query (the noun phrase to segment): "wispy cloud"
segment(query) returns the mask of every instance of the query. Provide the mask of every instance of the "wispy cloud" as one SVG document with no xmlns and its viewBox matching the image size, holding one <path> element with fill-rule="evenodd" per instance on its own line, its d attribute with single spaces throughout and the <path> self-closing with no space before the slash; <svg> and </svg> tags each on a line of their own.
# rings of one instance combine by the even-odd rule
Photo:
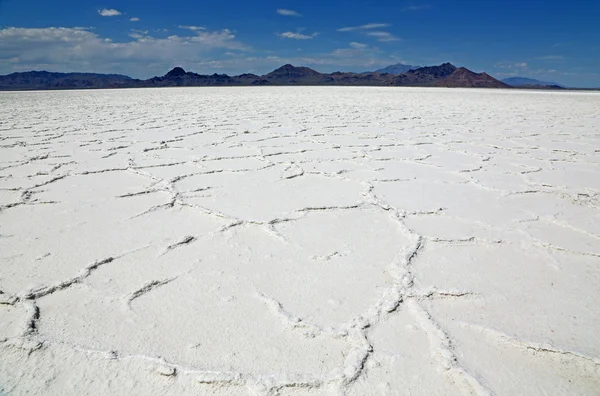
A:
<svg viewBox="0 0 600 396">
<path fill-rule="evenodd" d="M 129 36 L 136 39 L 140 39 L 146 37 L 148 37 L 147 36 L 149 32 L 148 30 L 145 30 L 131 29 L 131 34 L 130 32 Z"/>
<path fill-rule="evenodd" d="M 365 60 L 366 59 L 370 59 L 377 58 L 381 54 L 381 50 L 376 47 L 372 47 L 366 44 L 356 42 L 352 42 L 348 44 L 350 48 L 344 48 L 336 49 L 328 55 L 338 58 L 352 58 Z"/>
<path fill-rule="evenodd" d="M 383 42 L 388 42 L 397 41 L 401 40 L 401 39 L 388 32 L 382 31 L 370 31 L 365 33 L 367 36 L 376 38 L 378 41 Z"/>
<path fill-rule="evenodd" d="M 194 31 L 201 31 L 206 30 L 206 28 L 201 26 L 196 26 L 182 25 L 177 26 L 182 29 L 184 29 Z"/>
<path fill-rule="evenodd" d="M 370 23 L 364 25 L 349 27 L 344 27 L 336 30 L 339 32 L 358 32 L 366 36 L 372 37 L 377 39 L 378 41 L 383 42 L 399 41 L 401 39 L 389 32 L 378 30 L 373 29 L 380 29 L 385 28 L 391 25 L 387 23 Z"/>
<path fill-rule="evenodd" d="M 140 18 L 136 17 L 133 17 L 129 19 L 129 21 L 134 22 L 140 21 Z"/>
<path fill-rule="evenodd" d="M 414 5 L 408 6 L 402 9 L 402 11 L 406 12 L 409 11 L 420 11 L 430 9 L 432 8 L 432 6 L 428 4 L 423 4 L 419 5 Z"/>
<path fill-rule="evenodd" d="M 299 33 L 289 32 L 286 32 L 277 34 L 279 36 L 283 38 L 289 39 L 293 39 L 302 40 L 312 39 L 318 35 L 316 32 L 310 35 L 306 35 Z"/>
<path fill-rule="evenodd" d="M 352 48 L 357 49 L 365 49 L 369 46 L 366 44 L 355 42 L 351 42 L 350 45 Z"/>
<path fill-rule="evenodd" d="M 303 15 L 298 12 L 293 10 L 287 9 L 278 9 L 276 12 L 280 15 L 287 16 L 291 16 L 300 17 Z"/>
<path fill-rule="evenodd" d="M 506 69 L 525 69 L 528 67 L 528 63 L 524 62 L 510 62 L 502 61 L 495 64 L 496 69 L 497 68 Z"/>
<path fill-rule="evenodd" d="M 565 59 L 564 56 L 558 55 L 548 55 L 546 56 L 537 57 L 534 59 L 538 60 L 547 61 L 560 61 Z"/>
<path fill-rule="evenodd" d="M 118 16 L 122 14 L 121 12 L 115 9 L 102 9 L 97 12 L 102 16 L 107 17 Z"/>
<path fill-rule="evenodd" d="M 365 30 L 374 29 L 384 28 L 390 26 L 389 24 L 385 23 L 370 23 L 365 25 L 350 27 L 344 27 L 337 30 L 337 31 L 342 32 L 361 31 Z"/>
</svg>

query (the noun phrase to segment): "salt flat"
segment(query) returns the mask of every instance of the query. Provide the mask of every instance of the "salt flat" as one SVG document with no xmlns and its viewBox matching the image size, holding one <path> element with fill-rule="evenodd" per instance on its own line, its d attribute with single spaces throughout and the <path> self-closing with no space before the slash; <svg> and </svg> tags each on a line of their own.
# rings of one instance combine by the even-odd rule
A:
<svg viewBox="0 0 600 396">
<path fill-rule="evenodd" d="M 428 89 L 287 87 L 283 88 L 222 88 L 0 93 L 0 394 L 93 395 L 600 395 L 600 93 Z"/>
</svg>

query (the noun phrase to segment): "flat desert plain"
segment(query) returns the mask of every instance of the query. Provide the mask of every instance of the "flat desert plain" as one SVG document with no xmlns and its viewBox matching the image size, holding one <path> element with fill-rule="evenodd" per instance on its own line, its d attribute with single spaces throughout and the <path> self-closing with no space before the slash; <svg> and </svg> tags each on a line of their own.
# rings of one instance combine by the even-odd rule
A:
<svg viewBox="0 0 600 396">
<path fill-rule="evenodd" d="M 356 395 L 600 395 L 600 93 L 460 89 L 256 87 L 0 93 L 0 395 Z"/>
</svg>

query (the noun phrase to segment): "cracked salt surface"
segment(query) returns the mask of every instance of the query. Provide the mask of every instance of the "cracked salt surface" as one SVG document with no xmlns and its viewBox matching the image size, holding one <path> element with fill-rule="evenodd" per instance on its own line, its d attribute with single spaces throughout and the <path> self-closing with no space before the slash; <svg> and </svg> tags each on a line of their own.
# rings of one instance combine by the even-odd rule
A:
<svg viewBox="0 0 600 396">
<path fill-rule="evenodd" d="M 467 395 L 600 394 L 600 308 L 597 293 L 600 282 L 600 118 L 600 95 L 593 93 L 563 93 L 475 90 L 301 87 L 297 88 L 226 88 L 0 93 L 0 394 L 28 394 L 355 395 Z"/>
</svg>

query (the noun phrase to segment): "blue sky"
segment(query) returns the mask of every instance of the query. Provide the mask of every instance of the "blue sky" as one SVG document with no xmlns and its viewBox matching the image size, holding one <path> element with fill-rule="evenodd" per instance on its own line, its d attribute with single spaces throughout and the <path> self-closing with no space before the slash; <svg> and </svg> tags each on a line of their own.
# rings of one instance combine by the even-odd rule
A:
<svg viewBox="0 0 600 396">
<path fill-rule="evenodd" d="M 589 0 L 569 1 L 535 0 L 377 1 L 373 0 L 229 2 L 224 1 L 104 0 L 0 0 L 0 74 L 30 70 L 115 72 L 141 78 L 162 75 L 176 65 L 198 73 L 266 73 L 286 63 L 311 67 L 323 72 L 371 70 L 396 63 L 431 65 L 448 61 L 478 71 L 485 71 L 497 77 L 522 76 L 558 82 L 572 86 L 600 87 L 600 1 Z"/>
</svg>

